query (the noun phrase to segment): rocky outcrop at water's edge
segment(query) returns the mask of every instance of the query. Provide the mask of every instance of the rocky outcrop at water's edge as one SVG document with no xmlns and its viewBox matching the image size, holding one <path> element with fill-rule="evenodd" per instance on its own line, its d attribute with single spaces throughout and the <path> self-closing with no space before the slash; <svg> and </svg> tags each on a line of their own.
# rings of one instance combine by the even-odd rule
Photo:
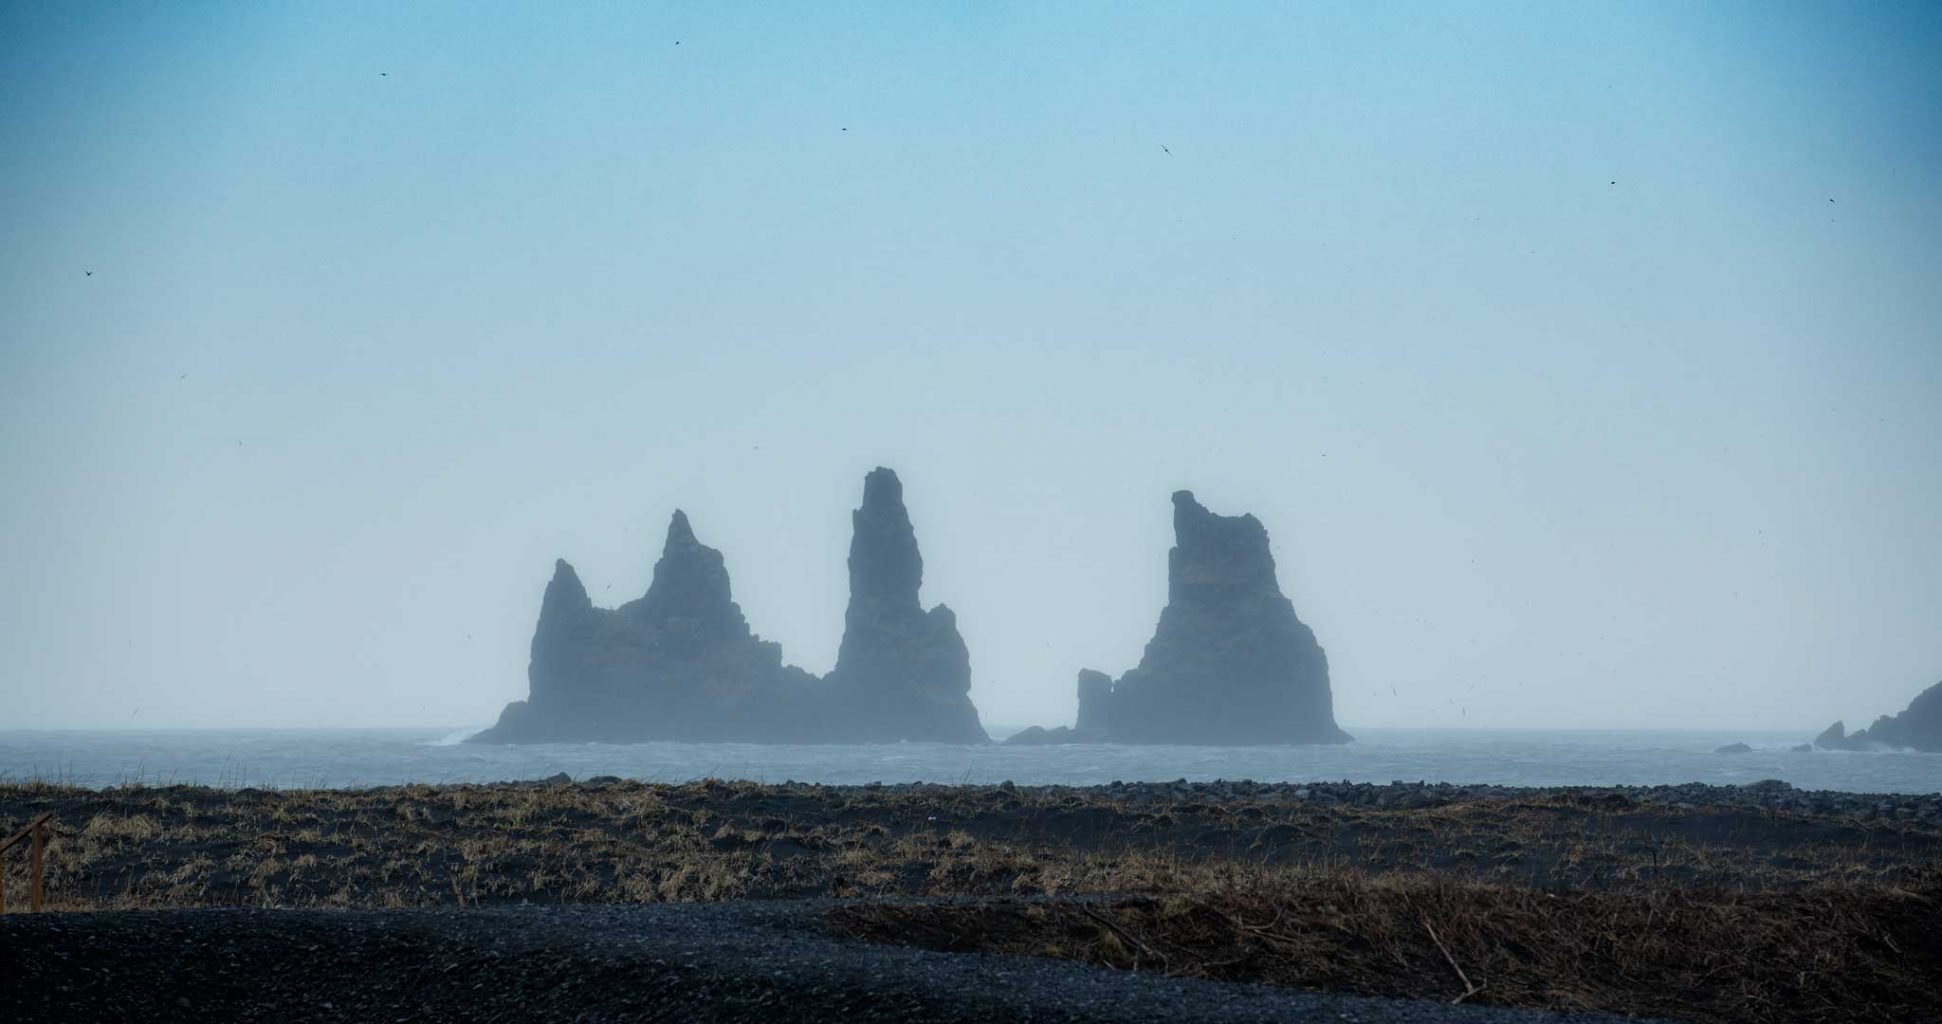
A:
<svg viewBox="0 0 1942 1024">
<path fill-rule="evenodd" d="M 1252 515 L 1222 516 L 1209 511 L 1184 489 L 1172 495 L 1175 542 L 1168 559 L 1168 601 L 1139 664 L 1115 681 L 1098 672 L 1082 671 L 1078 680 L 1079 716 L 1069 739 L 1091 738 L 1124 743 L 1235 744 L 1336 743 L 1352 739 L 1335 724 L 1326 654 L 1280 589 L 1265 527 Z"/>
<path fill-rule="evenodd" d="M 1937 683 L 1917 695 L 1905 709 L 1897 715 L 1880 717 L 1870 726 L 1851 734 L 1846 733 L 1844 723 L 1837 721 L 1815 739 L 1814 745 L 1823 749 L 1867 750 L 1885 748 L 1942 753 L 1942 683 Z"/>
<path fill-rule="evenodd" d="M 699 542 L 684 512 L 674 512 L 646 595 L 613 609 L 595 608 L 572 565 L 559 559 L 545 591 L 530 650 L 527 699 L 509 704 L 495 725 L 471 738 L 476 742 L 501 743 L 676 740 L 695 742 L 988 742 L 969 697 L 970 660 L 950 609 L 940 605 L 926 612 L 917 601 L 923 565 L 895 473 L 880 467 L 867 477 L 863 505 L 853 514 L 849 616 L 836 670 L 825 680 L 783 662 L 780 646 L 754 634 L 733 597 L 722 552 Z"/>
</svg>

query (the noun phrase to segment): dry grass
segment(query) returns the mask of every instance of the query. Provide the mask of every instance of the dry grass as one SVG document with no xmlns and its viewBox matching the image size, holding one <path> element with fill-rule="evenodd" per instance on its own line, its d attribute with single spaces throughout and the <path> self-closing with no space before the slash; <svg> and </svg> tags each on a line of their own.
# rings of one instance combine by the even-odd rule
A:
<svg viewBox="0 0 1942 1024">
<path fill-rule="evenodd" d="M 1591 1010 L 1701 1022 L 1935 1020 L 1942 983 L 1942 889 L 1812 889 L 1802 892 L 1725 892 L 1667 888 L 1641 892 L 1554 892 L 1462 882 L 1435 876 L 1373 878 L 1351 873 L 1264 873 L 1220 890 L 1093 901 L 988 901 L 970 905 L 856 904 L 832 910 L 832 925 L 849 935 L 941 949 L 1065 957 L 1116 968 L 1373 995 L 1438 999 L 1551 1010 Z"/>
<path fill-rule="evenodd" d="M 674 786 L 618 782 L 566 785 L 412 786 L 362 791 L 270 791 L 172 787 L 89 790 L 41 784 L 0 786 L 0 830 L 46 809 L 60 815 L 48 853 L 49 898 L 67 907 L 382 906 L 804 897 L 943 897 L 1211 891 L 1240 870 L 1349 871 L 1371 876 L 1430 874 L 1454 880 L 1540 890 L 1633 891 L 1671 886 L 1744 890 L 1919 887 L 1942 874 L 1942 829 L 1812 814 L 1772 814 L 1742 807 L 1660 808 L 1557 797 L 1464 802 L 1413 811 L 1317 805 L 1273 797 L 1224 803 L 1136 800 L 1107 789 L 1023 791 L 999 787 L 843 788 L 710 782 Z M 18 877 L 26 866 L 12 857 L 6 867 Z"/>
<path fill-rule="evenodd" d="M 566 785 L 412 786 L 364 791 L 268 791 L 173 787 L 89 790 L 42 784 L 0 785 L 0 832 L 45 809 L 60 816 L 48 853 L 48 897 L 55 908 L 479 906 L 505 903 L 626 902 L 827 896 L 872 899 L 832 912 L 832 926 L 854 935 L 938 946 L 1068 957 L 1114 967 L 1353 992 L 1664 1016 L 1697 1021 L 1929 1020 L 1942 985 L 1942 829 L 1928 820 L 1870 820 L 1813 809 L 1647 805 L 1608 796 L 1548 792 L 1403 809 L 1301 801 L 1283 787 L 1217 800 L 1139 790 L 984 787 L 826 787 L 709 782 L 672 786 L 613 781 Z M 24 893 L 25 858 L 8 858 L 10 892 Z"/>
</svg>

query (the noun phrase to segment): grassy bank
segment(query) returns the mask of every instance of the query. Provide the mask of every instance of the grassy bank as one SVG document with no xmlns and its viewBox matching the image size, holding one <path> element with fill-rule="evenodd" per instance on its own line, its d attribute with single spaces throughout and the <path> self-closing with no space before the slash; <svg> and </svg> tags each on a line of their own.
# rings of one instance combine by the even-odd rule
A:
<svg viewBox="0 0 1942 1024">
<path fill-rule="evenodd" d="M 845 787 L 708 782 L 671 786 L 607 780 L 568 784 L 413 786 L 361 791 L 260 791 L 178 787 L 89 790 L 39 784 L 0 786 L 0 831 L 45 809 L 59 816 L 48 854 L 48 896 L 55 907 L 91 910 L 225 906 L 349 908 L 831 897 L 867 899 L 832 912 L 831 926 L 847 934 L 935 946 L 1068 957 L 1125 969 L 1514 1006 L 1610 1010 L 1697 1020 L 1919 1020 L 1942 987 L 1942 829 L 1937 798 L 1803 794 L 1785 787 L 1519 791 L 1485 787 L 1205 784 L 1059 788 L 905 786 Z M 24 893 L 24 858 L 12 858 L 10 892 Z"/>
</svg>

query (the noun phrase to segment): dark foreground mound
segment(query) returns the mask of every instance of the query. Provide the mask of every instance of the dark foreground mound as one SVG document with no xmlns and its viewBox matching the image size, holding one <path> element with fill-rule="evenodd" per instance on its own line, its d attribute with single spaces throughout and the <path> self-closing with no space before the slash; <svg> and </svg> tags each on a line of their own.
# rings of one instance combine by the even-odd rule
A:
<svg viewBox="0 0 1942 1024">
<path fill-rule="evenodd" d="M 1905 710 L 1894 716 L 1881 716 L 1872 726 L 1848 735 L 1843 722 L 1836 722 L 1815 739 L 1815 745 L 1827 749 L 1848 749 L 1861 750 L 1883 747 L 1942 753 L 1942 683 L 1937 683 L 1916 696 Z"/>
<path fill-rule="evenodd" d="M 838 665 L 827 681 L 783 662 L 780 646 L 755 635 L 734 600 L 722 552 L 698 542 L 684 513 L 675 511 L 646 596 L 611 610 L 594 607 L 572 566 L 559 560 L 543 599 L 528 668 L 529 697 L 508 705 L 497 723 L 472 741 L 504 743 L 601 741 L 888 742 L 907 740 L 978 743 L 987 741 L 969 697 L 970 661 L 950 610 L 941 605 L 925 613 L 917 598 L 923 567 L 896 474 L 880 467 L 868 476 L 850 555 L 851 600 Z"/>
<path fill-rule="evenodd" d="M 1111 683 L 1099 672 L 1080 673 L 1078 725 L 1068 735 L 1049 738 L 1137 743 L 1228 744 L 1333 743 L 1351 739 L 1335 723 L 1326 654 L 1280 590 L 1265 528 L 1253 515 L 1219 516 L 1202 507 L 1187 490 L 1173 494 L 1175 545 L 1169 553 L 1168 602 L 1138 666 Z"/>
</svg>

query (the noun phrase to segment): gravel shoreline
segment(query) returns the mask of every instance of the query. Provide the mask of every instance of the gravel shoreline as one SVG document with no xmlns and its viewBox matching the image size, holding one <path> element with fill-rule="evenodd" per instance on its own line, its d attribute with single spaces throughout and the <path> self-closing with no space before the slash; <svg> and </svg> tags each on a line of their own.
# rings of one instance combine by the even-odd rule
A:
<svg viewBox="0 0 1942 1024">
<path fill-rule="evenodd" d="M 1403 810 L 1425 809 L 1466 802 L 1508 802 L 1541 799 L 1567 799 L 1607 807 L 1636 807 L 1686 810 L 1703 807 L 1729 807 L 1855 818 L 1865 821 L 1892 820 L 1942 823 L 1942 791 L 1926 794 L 1873 794 L 1826 790 L 1801 790 L 1782 780 L 1764 780 L 1742 785 L 1691 783 L 1672 785 L 1585 787 L 1536 787 L 1393 781 L 1386 784 L 1349 781 L 1282 783 L 1219 780 L 1205 783 L 1176 782 L 1122 783 L 1084 787 L 1017 787 L 1023 793 L 1104 792 L 1129 803 L 1179 802 L 1187 800 L 1222 802 L 1244 799 L 1259 802 L 1292 802 Z M 882 788 L 945 791 L 956 787 L 920 783 Z"/>
<path fill-rule="evenodd" d="M 826 1024 L 922 1021 L 946 1024 L 1004 1021 L 1180 1024 L 1276 1021 L 1319 1021 L 1373 1024 L 1615 1024 L 1621 1018 L 1339 996 L 1132 974 L 1037 958 L 941 953 L 839 939 L 821 927 L 830 901 L 405 911 L 214 910 L 23 915 L 0 917 L 0 962 L 8 965 L 10 1019 L 25 1021 L 274 1021 L 284 1024 L 354 1021 L 671 1021 Z"/>
</svg>

